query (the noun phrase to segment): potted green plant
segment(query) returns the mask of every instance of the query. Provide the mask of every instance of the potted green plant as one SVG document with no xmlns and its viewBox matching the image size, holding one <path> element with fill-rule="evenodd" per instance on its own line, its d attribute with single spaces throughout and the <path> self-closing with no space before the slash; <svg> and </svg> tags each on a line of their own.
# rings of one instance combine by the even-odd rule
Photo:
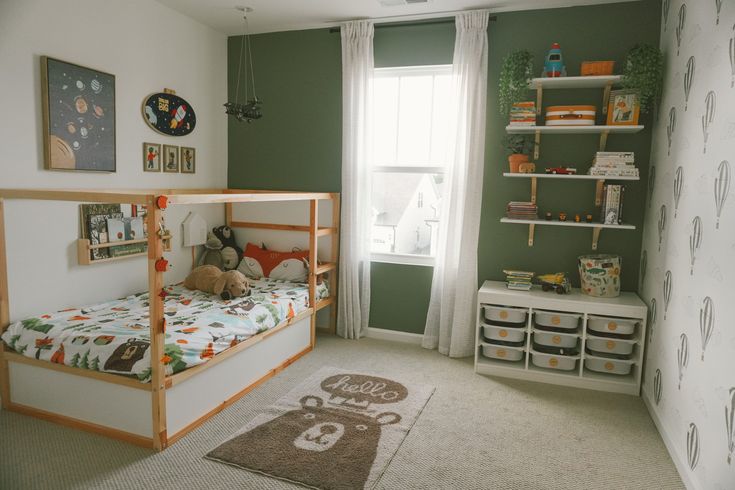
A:
<svg viewBox="0 0 735 490">
<path fill-rule="evenodd" d="M 508 153 L 508 158 L 510 170 L 511 173 L 518 173 L 521 164 L 529 162 L 529 157 L 528 153 L 531 147 L 529 138 L 524 135 L 512 134 L 506 136 L 503 141 L 503 145 Z"/>
<path fill-rule="evenodd" d="M 503 60 L 499 80 L 499 88 L 498 92 L 499 108 L 501 115 L 508 115 L 513 104 L 524 99 L 527 92 L 529 83 L 533 77 L 533 56 L 528 50 L 517 50 L 509 53 Z"/>
<path fill-rule="evenodd" d="M 628 53 L 622 79 L 623 85 L 627 88 L 635 89 L 639 94 L 640 111 L 647 114 L 658 102 L 662 93 L 664 56 L 659 48 L 649 44 L 636 44 Z"/>
</svg>

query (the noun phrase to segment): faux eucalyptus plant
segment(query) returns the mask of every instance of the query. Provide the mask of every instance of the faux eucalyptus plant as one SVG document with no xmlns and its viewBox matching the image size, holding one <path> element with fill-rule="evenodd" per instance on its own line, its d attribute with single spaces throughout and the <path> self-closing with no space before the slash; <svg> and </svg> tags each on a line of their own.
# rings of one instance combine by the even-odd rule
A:
<svg viewBox="0 0 735 490">
<path fill-rule="evenodd" d="M 649 44 L 637 44 L 629 51 L 622 80 L 624 86 L 639 91 L 640 112 L 646 113 L 650 111 L 660 99 L 663 82 L 663 69 L 664 59 L 663 54 L 659 48 Z"/>
<path fill-rule="evenodd" d="M 499 80 L 499 90 L 498 94 L 500 114 L 504 115 L 509 113 L 513 103 L 521 101 L 525 98 L 529 83 L 533 76 L 533 56 L 528 50 L 517 50 L 508 54 L 503 60 Z"/>
</svg>

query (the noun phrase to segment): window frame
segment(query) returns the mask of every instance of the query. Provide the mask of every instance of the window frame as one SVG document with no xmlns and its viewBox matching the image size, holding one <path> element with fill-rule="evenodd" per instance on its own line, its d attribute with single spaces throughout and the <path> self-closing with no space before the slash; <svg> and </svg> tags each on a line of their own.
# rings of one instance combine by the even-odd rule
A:
<svg viewBox="0 0 735 490">
<path fill-rule="evenodd" d="M 408 76 L 445 75 L 452 75 L 452 63 L 443 65 L 430 65 L 375 68 L 373 74 L 374 78 L 392 77 L 399 76 L 403 77 Z M 371 262 L 385 263 L 403 265 L 413 265 L 434 267 L 436 256 L 425 255 L 371 251 Z M 371 173 L 407 173 L 444 175 L 446 171 L 446 164 L 442 166 L 430 165 L 371 165 Z"/>
</svg>

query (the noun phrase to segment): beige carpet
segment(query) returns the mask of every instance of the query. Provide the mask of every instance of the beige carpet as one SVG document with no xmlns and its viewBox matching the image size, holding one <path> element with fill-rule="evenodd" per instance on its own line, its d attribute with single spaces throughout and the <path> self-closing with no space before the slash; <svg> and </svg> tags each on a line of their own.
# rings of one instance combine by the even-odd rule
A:
<svg viewBox="0 0 735 490">
<path fill-rule="evenodd" d="M 325 336 L 319 338 L 315 350 L 161 454 L 23 416 L 0 411 L 0 489 L 122 488 L 189 489 L 295 489 L 294 485 L 204 459 L 204 455 L 281 396 L 324 365 L 390 373 L 406 381 L 433 385 L 437 389 L 376 487 L 383 489 L 654 489 L 679 489 L 684 487 L 640 398 L 474 375 L 470 360 L 456 361 L 416 346 L 365 339 L 356 342 Z"/>
</svg>

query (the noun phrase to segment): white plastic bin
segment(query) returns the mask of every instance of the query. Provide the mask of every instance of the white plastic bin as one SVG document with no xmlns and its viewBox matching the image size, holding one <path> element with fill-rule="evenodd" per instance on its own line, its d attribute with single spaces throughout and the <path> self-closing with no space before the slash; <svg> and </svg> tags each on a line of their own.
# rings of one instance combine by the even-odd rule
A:
<svg viewBox="0 0 735 490">
<path fill-rule="evenodd" d="M 629 360 L 623 360 L 604 358 L 594 357 L 587 355 L 584 362 L 586 368 L 592 371 L 603 373 L 607 373 L 621 375 L 629 374 L 635 361 Z"/>
<path fill-rule="evenodd" d="M 634 346 L 636 342 L 633 340 L 618 339 L 610 338 L 599 338 L 592 336 L 588 336 L 586 343 L 587 348 L 595 352 L 622 355 L 631 355 L 633 352 Z"/>
<path fill-rule="evenodd" d="M 544 346 L 564 348 L 572 348 L 576 347 L 580 336 L 577 334 L 569 334 L 536 330 L 533 331 L 533 339 L 535 343 Z"/>
<path fill-rule="evenodd" d="M 518 326 L 522 326 L 526 323 L 526 319 L 528 314 L 528 309 L 526 308 L 501 306 L 485 305 L 484 310 L 485 319 L 491 322 L 496 323 L 501 322 L 505 324 L 518 324 Z"/>
<path fill-rule="evenodd" d="M 524 349 L 520 347 L 515 347 L 501 346 L 482 343 L 482 352 L 483 356 L 490 358 L 508 361 L 520 361 L 523 357 L 524 353 Z"/>
<path fill-rule="evenodd" d="M 532 350 L 531 357 L 532 364 L 538 367 L 557 370 L 570 371 L 575 369 L 577 360 L 579 359 L 579 356 L 566 356 L 542 353 Z"/>
<path fill-rule="evenodd" d="M 491 325 L 483 325 L 483 334 L 486 339 L 489 339 L 507 342 L 521 342 L 525 340 L 525 330 L 523 329 Z"/>
<path fill-rule="evenodd" d="M 556 328 L 572 330 L 577 328 L 581 317 L 581 314 L 571 313 L 566 313 L 550 311 L 536 310 L 534 313 L 534 317 L 536 325 L 544 327 Z"/>
<path fill-rule="evenodd" d="M 588 318 L 588 330 L 593 332 L 614 334 L 619 335 L 630 335 L 634 333 L 639 320 L 627 318 L 621 318 L 602 316 L 598 316 L 590 315 Z"/>
</svg>

